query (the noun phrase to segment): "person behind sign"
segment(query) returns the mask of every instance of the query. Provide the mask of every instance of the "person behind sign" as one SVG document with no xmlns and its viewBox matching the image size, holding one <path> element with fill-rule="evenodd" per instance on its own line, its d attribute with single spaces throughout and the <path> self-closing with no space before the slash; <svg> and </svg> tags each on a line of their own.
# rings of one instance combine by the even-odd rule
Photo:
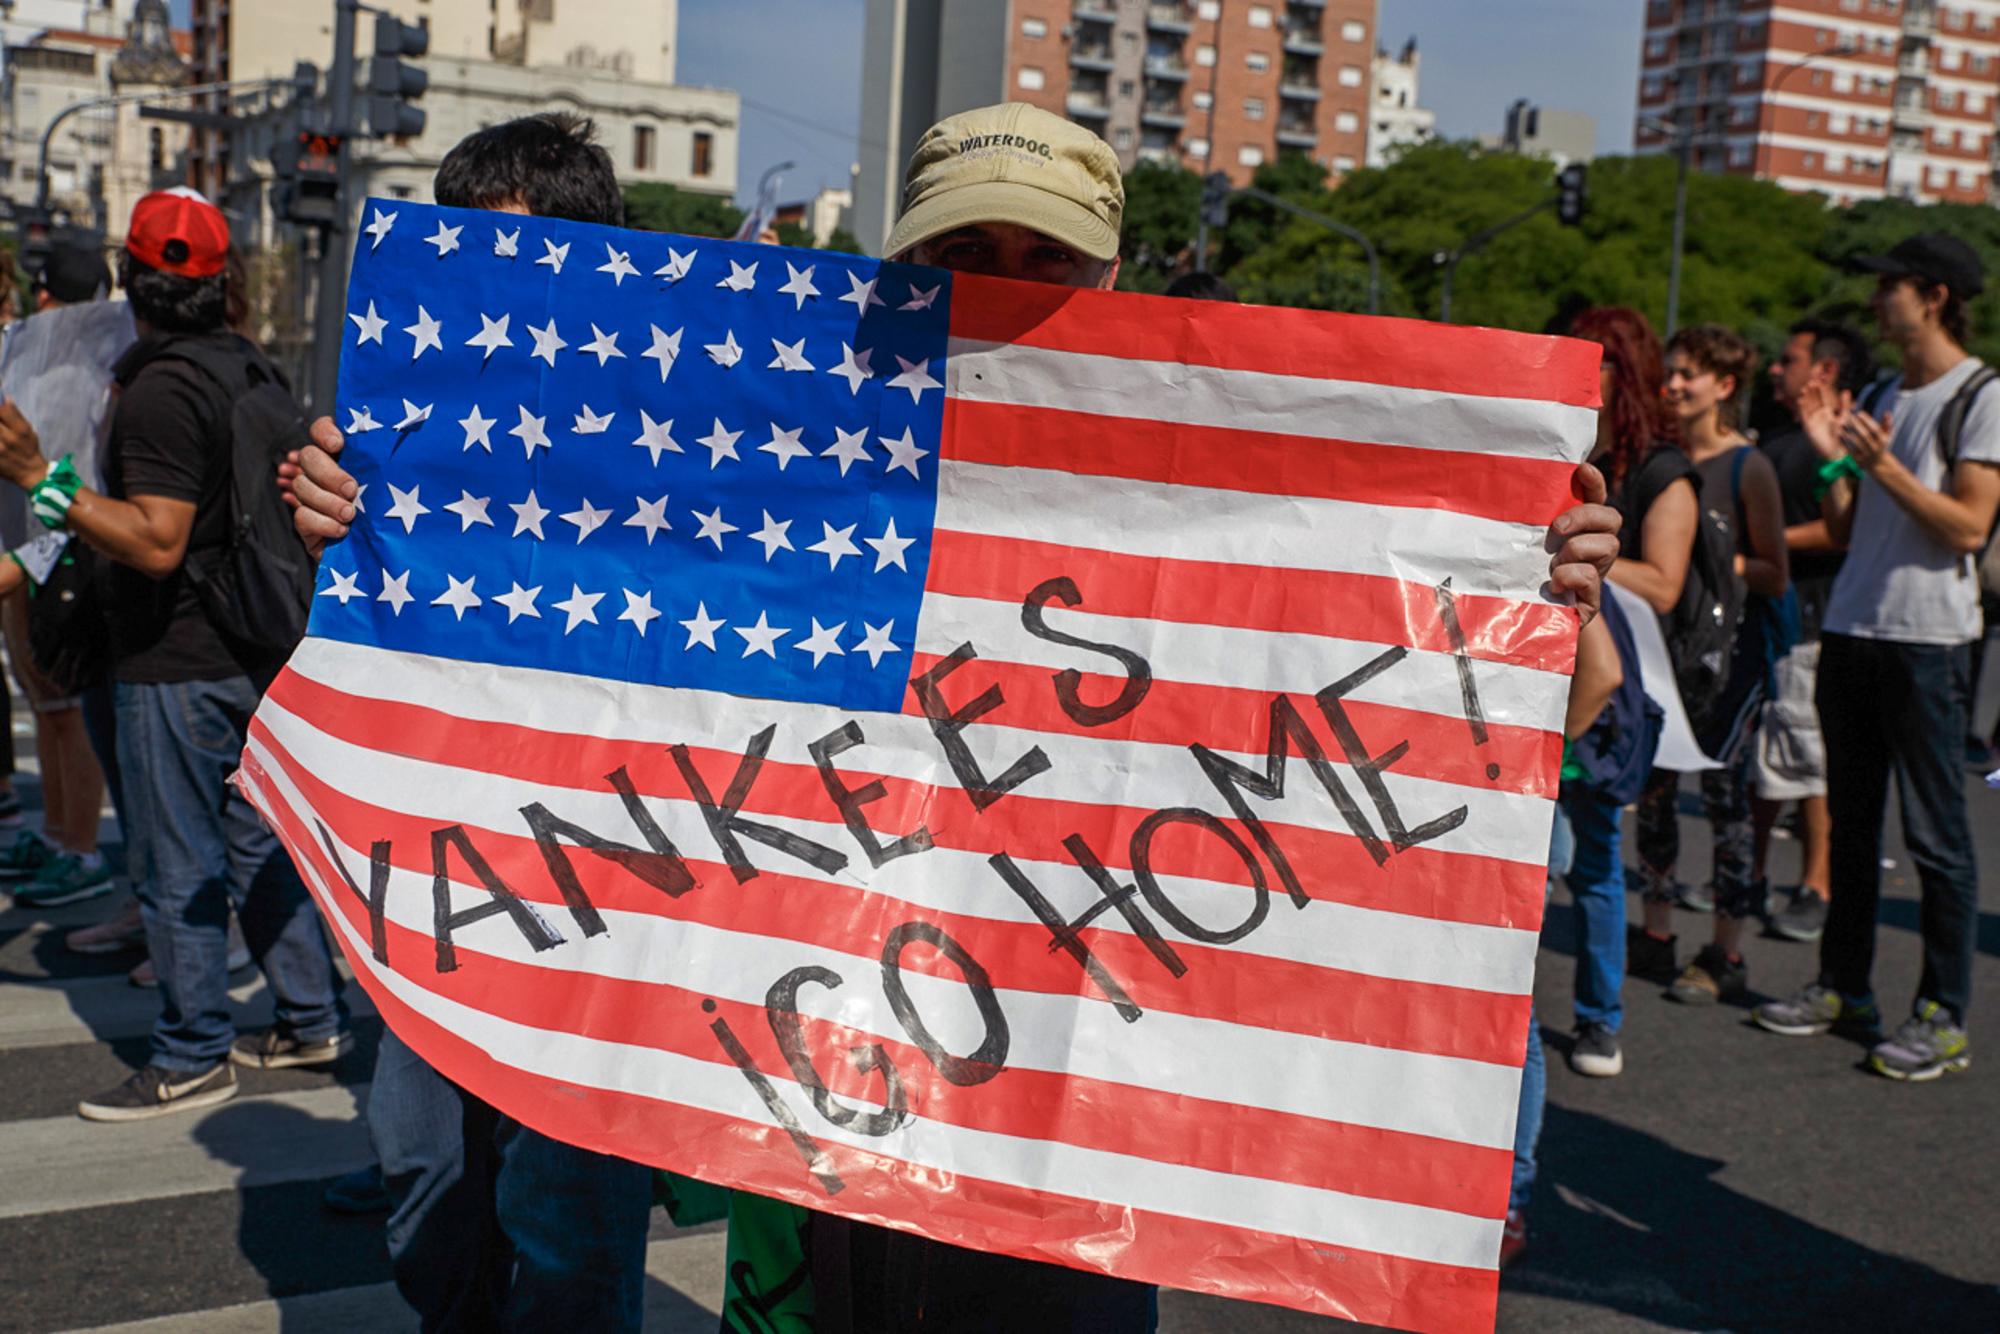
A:
<svg viewBox="0 0 2000 1334">
<path fill-rule="evenodd" d="M 902 215 L 886 247 L 889 257 L 961 272 L 1086 288 L 1111 288 L 1116 282 L 1123 190 L 1114 153 L 1101 139 L 1065 120 L 1020 103 L 969 111 L 936 124 L 921 138 L 907 171 Z M 844 1311 L 854 1329 L 1143 1330 L 1153 1322 L 1153 1292 L 1147 1285 L 994 1254 L 985 1254 L 815 1213 L 814 1243 L 846 1248 L 848 1262 L 830 1269 L 835 1283 L 814 1293 L 824 1312 Z M 1574 488 L 1584 502 L 1557 518 L 1552 533 L 1551 592 L 1574 598 L 1587 619 L 1596 612 L 1601 574 L 1615 552 L 1616 515 L 1601 503 L 1604 484 L 1594 468 L 1580 466 Z M 313 425 L 316 446 L 303 452 L 296 476 L 298 532 L 315 544 L 340 540 L 355 515 L 356 482 L 336 462 L 342 439 L 331 421 L 324 418 Z M 1047 144 L 1048 155 L 1002 148 L 973 154 L 967 148 L 1011 142 Z"/>
<path fill-rule="evenodd" d="M 1901 353 L 1901 386 L 1887 423 L 1837 398 L 1830 385 L 1809 386 L 1801 401 L 1804 429 L 1822 457 L 1823 511 L 1830 536 L 1850 553 L 1834 582 L 1824 619 L 1818 698 L 1827 751 L 1829 809 L 1832 821 L 1831 895 L 1817 978 L 1790 998 L 1758 1007 L 1756 1022 L 1782 1036 L 1812 1036 L 1840 1026 L 1870 1036 L 1880 1028 L 1871 986 L 1884 810 L 1891 773 L 1896 777 L 1906 844 L 1919 871 L 1924 962 L 1910 1019 L 1870 1051 L 1869 1068 L 1896 1080 L 1925 1081 L 1969 1067 L 1971 1047 L 1966 1028 L 1978 923 L 1978 882 L 1960 765 L 1972 641 L 1983 632 L 1975 563 L 1990 540 L 2000 502 L 2000 394 L 1987 367 L 1966 351 L 1968 301 L 1983 290 L 1982 265 L 1969 245 L 1945 234 L 1917 235 L 1855 266 L 1879 275 L 1873 302 L 1882 336 Z"/>
</svg>

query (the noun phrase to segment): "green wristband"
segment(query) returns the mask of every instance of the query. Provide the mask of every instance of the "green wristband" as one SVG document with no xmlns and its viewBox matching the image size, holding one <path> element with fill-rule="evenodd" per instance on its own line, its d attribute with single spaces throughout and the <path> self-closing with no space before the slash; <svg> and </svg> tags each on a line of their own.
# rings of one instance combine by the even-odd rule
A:
<svg viewBox="0 0 2000 1334">
<path fill-rule="evenodd" d="M 1851 456 L 1844 456 L 1837 459 L 1827 460 L 1820 465 L 1817 472 L 1818 479 L 1812 496 L 1815 502 L 1822 500 L 1829 489 L 1841 478 L 1850 478 L 1858 482 L 1863 476 L 1861 469 Z"/>
<path fill-rule="evenodd" d="M 64 528 L 68 512 L 82 484 L 71 456 L 66 454 L 53 464 L 44 478 L 28 491 L 32 508 L 38 520 L 47 528 L 59 531 Z"/>
</svg>

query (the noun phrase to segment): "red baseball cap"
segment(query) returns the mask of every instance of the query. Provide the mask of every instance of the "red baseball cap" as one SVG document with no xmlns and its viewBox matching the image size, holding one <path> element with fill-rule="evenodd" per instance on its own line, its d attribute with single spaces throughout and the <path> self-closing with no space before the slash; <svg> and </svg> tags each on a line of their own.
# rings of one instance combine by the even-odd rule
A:
<svg viewBox="0 0 2000 1334">
<path fill-rule="evenodd" d="M 200 193 L 184 186 L 146 194 L 133 208 L 125 249 L 149 267 L 189 278 L 204 278 L 222 272 L 231 240 L 225 215 Z"/>
</svg>

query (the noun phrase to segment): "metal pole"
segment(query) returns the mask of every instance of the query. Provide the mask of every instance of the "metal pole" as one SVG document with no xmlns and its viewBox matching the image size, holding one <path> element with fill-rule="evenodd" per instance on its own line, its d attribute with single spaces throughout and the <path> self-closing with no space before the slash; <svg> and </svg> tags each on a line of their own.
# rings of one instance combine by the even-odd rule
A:
<svg viewBox="0 0 2000 1334">
<path fill-rule="evenodd" d="M 1678 323 L 1690 158 L 1692 150 L 1692 134 L 1682 134 L 1678 161 L 1668 283 L 1665 337 L 1670 340 L 1676 331 Z"/>
<path fill-rule="evenodd" d="M 1553 207 L 1555 201 L 1551 197 L 1474 234 L 1450 252 L 1437 252 L 1433 259 L 1434 264 L 1440 263 L 1445 266 L 1441 295 L 1440 322 L 1450 323 L 1453 285 L 1457 266 L 1463 258 L 1481 249 L 1497 236 L 1526 221 L 1546 209 Z"/>
<path fill-rule="evenodd" d="M 347 281 L 349 214 L 359 201 L 354 200 L 349 141 L 355 130 L 353 100 L 355 80 L 355 32 L 357 11 L 364 7 L 358 0 L 335 0 L 334 53 L 328 77 L 330 121 L 326 131 L 339 137 L 337 156 L 338 182 L 334 220 L 320 230 L 320 252 L 315 296 L 310 400 L 313 411 L 326 415 L 332 413 L 341 351 L 345 336 L 345 290 Z"/>
<path fill-rule="evenodd" d="M 1217 82 L 1221 61 L 1222 25 L 1217 21 L 1212 35 L 1216 56 L 1215 63 L 1210 66 L 1209 102 L 1205 134 L 1202 175 L 1206 177 L 1213 169 Z M 1205 216 L 1198 213 L 1195 265 L 1195 272 L 1207 272 L 1209 237 L 1209 225 Z"/>
<path fill-rule="evenodd" d="M 83 111 L 140 103 L 166 101 L 218 92 L 273 88 L 291 85 L 291 79 L 256 79 L 213 83 L 153 92 L 102 97 L 73 103 L 56 114 L 45 128 L 40 140 L 37 173 L 37 189 L 35 207 L 38 212 L 46 212 L 50 190 L 48 158 L 55 132 L 68 118 Z"/>
<path fill-rule="evenodd" d="M 1380 264 L 1378 252 L 1368 236 L 1354 228 L 1256 187 L 1245 187 L 1232 193 L 1250 196 L 1274 207 L 1310 221 L 1357 242 L 1363 248 L 1369 267 L 1369 288 L 1368 311 L 1371 315 L 1379 314 L 1380 282 Z"/>
</svg>

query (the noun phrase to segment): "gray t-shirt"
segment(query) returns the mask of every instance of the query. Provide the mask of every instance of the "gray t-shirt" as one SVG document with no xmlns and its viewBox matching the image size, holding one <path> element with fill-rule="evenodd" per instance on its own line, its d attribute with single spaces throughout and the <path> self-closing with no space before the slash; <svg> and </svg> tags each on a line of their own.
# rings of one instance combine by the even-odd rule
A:
<svg viewBox="0 0 2000 1334">
<path fill-rule="evenodd" d="M 1864 638 L 1937 645 L 1970 643 L 1983 632 L 1975 557 L 1952 551 L 1930 535 L 1870 477 L 1862 479 L 1847 558 L 1834 583 L 1824 621 L 1825 631 Z M 1945 467 L 1935 431 L 1940 411 L 1983 363 L 1970 356 L 1922 389 L 1902 389 L 1894 405 L 1891 451 L 1927 488 L 1942 491 L 1946 486 Z M 2000 465 L 2000 385 L 1981 391 L 1965 419 L 1959 442 L 1960 459 Z"/>
</svg>

